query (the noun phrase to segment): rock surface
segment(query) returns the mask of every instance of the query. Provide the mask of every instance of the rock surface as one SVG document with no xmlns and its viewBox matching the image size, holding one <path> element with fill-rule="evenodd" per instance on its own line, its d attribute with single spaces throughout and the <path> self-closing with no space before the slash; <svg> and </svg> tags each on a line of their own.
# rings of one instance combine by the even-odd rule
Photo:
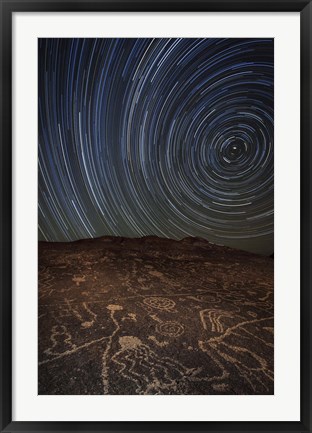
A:
<svg viewBox="0 0 312 433">
<path fill-rule="evenodd" d="M 203 239 L 187 238 L 180 241 L 150 237 L 138 239 L 105 237 L 68 243 L 53 243 L 39 242 L 39 394 L 274 394 L 273 367 L 274 349 L 273 276 L 274 260 L 270 258 L 211 244 Z"/>
</svg>

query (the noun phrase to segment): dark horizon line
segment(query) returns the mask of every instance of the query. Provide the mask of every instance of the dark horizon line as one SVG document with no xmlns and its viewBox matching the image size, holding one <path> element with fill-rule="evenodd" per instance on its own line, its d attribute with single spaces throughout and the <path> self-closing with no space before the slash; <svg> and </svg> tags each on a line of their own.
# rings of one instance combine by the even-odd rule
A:
<svg viewBox="0 0 312 433">
<path fill-rule="evenodd" d="M 159 239 L 166 241 L 175 242 L 182 242 L 188 239 L 203 241 L 211 245 L 227 249 L 232 250 L 243 252 L 249 254 L 274 258 L 274 249 L 272 253 L 266 254 L 257 253 L 238 248 L 232 247 L 226 245 L 213 242 L 205 238 L 197 236 L 187 236 L 181 239 L 177 239 L 166 237 L 162 237 L 155 235 L 146 235 L 139 237 L 122 236 L 106 235 L 95 237 L 90 237 L 78 239 L 67 241 L 50 241 L 42 239 L 38 239 L 38 244 L 42 243 L 43 245 L 48 243 L 53 244 L 71 244 L 86 241 L 94 241 L 99 240 L 105 238 L 118 239 L 122 240 L 126 239 L 137 240 L 142 240 L 150 238 Z"/>
</svg>

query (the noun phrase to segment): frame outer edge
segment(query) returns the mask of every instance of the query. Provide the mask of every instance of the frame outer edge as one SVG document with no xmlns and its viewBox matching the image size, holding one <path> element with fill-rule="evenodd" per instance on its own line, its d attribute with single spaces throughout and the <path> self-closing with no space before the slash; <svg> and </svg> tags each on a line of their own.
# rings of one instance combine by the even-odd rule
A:
<svg viewBox="0 0 312 433">
<path fill-rule="evenodd" d="M 79 428 L 76 422 L 64 423 L 12 422 L 12 343 L 11 339 L 12 327 L 12 301 L 10 292 L 12 285 L 12 148 L 12 116 L 12 47 L 8 41 L 12 42 L 12 10 L 46 11 L 53 2 L 44 0 L 34 1 L 23 0 L 18 2 L 5 0 L 0 0 L 1 43 L 0 70 L 0 165 L 1 169 L 0 180 L 0 236 L 1 240 L 0 265 L 1 288 L 0 295 L 1 320 L 0 327 L 0 406 L 0 431 L 7 432 L 53 431 L 57 432 L 74 431 L 105 431 L 98 423 L 80 423 Z M 310 371 L 312 358 L 311 335 L 312 312 L 311 297 L 312 266 L 311 261 L 312 240 L 311 231 L 312 202 L 311 197 L 312 186 L 310 172 L 312 165 L 311 138 L 312 134 L 312 114 L 311 110 L 312 92 L 312 34 L 311 30 L 312 18 L 312 1 L 287 1 L 281 2 L 276 0 L 271 2 L 249 2 L 262 5 L 261 10 L 270 10 L 301 11 L 301 156 L 301 169 L 304 174 L 301 179 L 301 288 L 305 287 L 305 291 L 301 291 L 301 423 L 276 423 L 274 428 L 271 423 L 262 422 L 263 428 L 257 425 L 256 430 L 247 423 L 240 431 L 283 431 L 291 431 L 312 432 L 311 417 L 312 410 L 311 401 L 312 380 Z M 228 427 L 232 424 L 234 430 L 225 428 L 224 422 L 212 423 L 213 427 L 195 428 L 180 425 L 182 431 L 239 431 L 240 426 L 228 422 Z M 53 3 L 52 9 L 66 11 L 66 4 L 70 4 L 69 10 L 89 10 L 86 2 L 76 1 L 75 7 L 72 1 L 62 3 L 58 0 Z M 142 429 L 136 430 L 135 423 L 130 427 L 131 423 L 114 423 L 116 426 L 107 426 L 106 433 L 113 432 L 142 431 Z M 245 9 L 252 10 L 244 1 L 224 1 L 220 0 L 218 10 L 226 9 L 226 5 L 231 4 L 231 9 L 235 11 L 235 5 L 244 3 Z M 172 430 L 167 423 L 162 428 L 154 423 L 153 428 L 144 431 L 163 432 L 178 431 L 172 422 Z M 122 11 L 122 6 L 129 5 L 127 9 L 131 10 L 131 4 L 135 3 L 143 5 L 142 1 L 132 2 L 127 0 L 121 3 L 117 1 L 114 9 Z M 105 2 L 96 1 L 89 3 L 97 5 L 96 9 L 105 11 Z M 167 3 L 159 2 L 165 12 Z M 147 1 L 142 9 L 150 10 Z M 195 1 L 193 8 L 200 3 Z M 216 8 L 216 2 L 212 2 Z M 275 10 L 272 3 L 276 6 Z"/>
<path fill-rule="evenodd" d="M 12 147 L 12 137 L 11 133 L 12 125 L 12 119 L 11 112 L 12 108 L 11 87 L 12 81 L 11 44 L 6 41 L 11 41 L 12 31 L 10 6 L 7 2 L 1 1 L 0 5 L 1 27 L 1 109 L 1 118 L 0 129 L 1 133 L 0 144 L 0 165 L 1 169 L 0 210 L 1 214 L 0 225 L 1 248 L 0 257 L 0 267 L 1 289 L 0 294 L 1 324 L 0 345 L 1 349 L 0 370 L 0 399 L 1 403 L 0 424 L 1 430 L 10 423 L 12 416 L 12 385 L 11 381 L 12 375 L 12 293 L 12 219 L 12 161 L 11 157 Z"/>
<path fill-rule="evenodd" d="M 312 139 L 312 111 L 311 109 L 312 99 L 312 3 L 311 2 L 301 11 L 301 71 L 300 75 L 301 81 L 301 111 L 300 115 L 301 123 L 300 145 L 301 153 L 301 184 L 300 199 L 301 215 L 300 219 L 301 223 L 301 247 L 300 245 L 301 257 L 300 263 L 301 271 L 301 292 L 300 296 L 301 300 L 301 324 L 300 322 L 301 334 L 300 342 L 301 348 L 301 358 L 300 362 L 301 368 L 301 421 L 304 425 L 305 431 L 312 432 L 311 418 L 312 408 L 311 404 L 312 386 L 311 374 L 312 348 L 311 343 L 312 321 L 311 287 L 312 277 L 312 235 L 311 231 L 312 213 L 312 202 L 311 198 L 312 188 L 312 178 L 311 174 L 312 164 L 311 137 Z"/>
</svg>

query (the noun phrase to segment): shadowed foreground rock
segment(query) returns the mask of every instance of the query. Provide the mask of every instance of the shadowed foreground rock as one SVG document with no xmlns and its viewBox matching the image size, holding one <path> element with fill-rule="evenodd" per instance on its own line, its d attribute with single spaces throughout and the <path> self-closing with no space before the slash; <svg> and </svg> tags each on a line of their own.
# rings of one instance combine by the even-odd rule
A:
<svg viewBox="0 0 312 433">
<path fill-rule="evenodd" d="M 203 239 L 189 238 L 179 241 L 149 237 L 138 239 L 105 237 L 68 243 L 39 243 L 39 394 L 273 394 L 273 335 L 273 259 L 211 244 Z"/>
</svg>

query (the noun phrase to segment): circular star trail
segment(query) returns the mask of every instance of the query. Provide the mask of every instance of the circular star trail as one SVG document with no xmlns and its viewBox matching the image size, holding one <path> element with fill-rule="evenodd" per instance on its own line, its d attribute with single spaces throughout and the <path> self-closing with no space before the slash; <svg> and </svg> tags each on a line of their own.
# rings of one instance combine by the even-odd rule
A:
<svg viewBox="0 0 312 433">
<path fill-rule="evenodd" d="M 147 39 L 39 39 L 39 238 L 51 241 L 68 241 L 106 235 L 136 237 L 151 235 L 179 239 L 189 236 L 198 236 L 217 243 L 264 253 L 273 252 L 273 95 L 274 61 L 273 39 Z"/>
</svg>

